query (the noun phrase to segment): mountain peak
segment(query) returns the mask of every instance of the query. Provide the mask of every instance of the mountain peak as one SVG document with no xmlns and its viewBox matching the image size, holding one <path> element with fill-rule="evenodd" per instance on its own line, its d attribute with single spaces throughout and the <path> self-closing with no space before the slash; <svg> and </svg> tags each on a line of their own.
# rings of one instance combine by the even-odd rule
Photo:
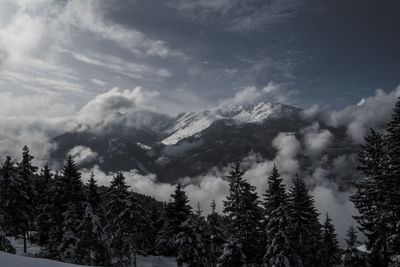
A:
<svg viewBox="0 0 400 267">
<path fill-rule="evenodd" d="M 169 135 L 161 141 L 165 145 L 173 145 L 177 143 L 181 140 L 191 136 L 197 135 L 204 130 L 211 126 L 215 121 L 222 120 L 227 120 L 239 123 L 259 123 L 265 120 L 286 117 L 298 112 L 300 110 L 291 106 L 280 104 L 276 104 L 260 102 L 261 103 L 235 106 L 231 109 L 226 109 L 216 108 L 214 109 L 195 112 L 182 113 L 176 116 L 174 121 L 166 131 Z"/>
</svg>

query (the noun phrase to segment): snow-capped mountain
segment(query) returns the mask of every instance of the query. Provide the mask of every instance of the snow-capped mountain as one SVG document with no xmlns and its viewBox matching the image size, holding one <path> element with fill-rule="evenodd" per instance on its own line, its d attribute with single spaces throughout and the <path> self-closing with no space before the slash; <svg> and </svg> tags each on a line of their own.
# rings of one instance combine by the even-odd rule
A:
<svg viewBox="0 0 400 267">
<path fill-rule="evenodd" d="M 280 104 L 274 104 L 261 102 L 255 105 L 238 106 L 230 110 L 218 108 L 209 110 L 196 112 L 182 113 L 175 117 L 171 126 L 164 131 L 169 134 L 169 135 L 161 141 L 162 144 L 167 145 L 174 145 L 186 138 L 197 135 L 204 130 L 210 127 L 215 121 L 224 120 L 240 123 L 260 123 L 266 120 L 284 118 L 298 113 L 300 110 L 294 107 Z"/>
<path fill-rule="evenodd" d="M 300 130 L 309 125 L 309 122 L 302 119 L 301 110 L 291 106 L 279 104 L 259 103 L 252 105 L 238 106 L 231 109 L 218 108 L 194 112 L 182 113 L 174 117 L 152 112 L 141 112 L 137 114 L 129 114 L 129 118 L 121 116 L 121 119 L 102 127 L 101 130 L 95 129 L 79 130 L 63 134 L 53 139 L 57 148 L 52 153 L 51 158 L 60 163 L 64 160 L 66 155 L 74 152 L 79 165 L 89 168 L 97 164 L 104 171 L 116 171 L 136 169 L 142 173 L 156 173 L 160 181 L 172 181 L 185 176 L 193 176 L 203 173 L 216 166 L 225 166 L 231 162 L 242 159 L 252 153 L 256 153 L 265 158 L 274 158 L 275 150 L 272 146 L 272 140 L 281 132 L 292 132 L 301 137 Z M 344 130 L 329 127 L 321 123 L 321 129 L 328 129 L 335 137 L 335 141 L 332 145 L 331 153 L 341 153 L 350 148 L 345 140 Z"/>
</svg>

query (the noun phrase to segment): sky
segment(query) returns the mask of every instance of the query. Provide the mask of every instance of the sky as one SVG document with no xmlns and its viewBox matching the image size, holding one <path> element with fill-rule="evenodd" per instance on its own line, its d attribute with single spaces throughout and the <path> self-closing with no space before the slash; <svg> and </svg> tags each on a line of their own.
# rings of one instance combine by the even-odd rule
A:
<svg viewBox="0 0 400 267">
<path fill-rule="evenodd" d="M 337 109 L 356 103 L 362 98 L 373 95 L 378 87 L 389 93 L 400 84 L 400 36 L 398 32 L 400 21 L 397 12 L 400 7 L 399 1 L 366 1 L 260 0 L 146 0 L 0 0 L 0 92 L 15 96 L 29 96 L 48 99 L 63 106 L 65 113 L 77 111 L 96 96 L 117 87 L 124 91 L 140 87 L 143 94 L 153 96 L 152 105 L 159 113 L 176 114 L 183 111 L 213 107 L 248 87 L 261 92 L 271 84 L 280 89 L 258 95 L 257 100 L 290 104 L 304 108 L 317 104 Z"/>
</svg>

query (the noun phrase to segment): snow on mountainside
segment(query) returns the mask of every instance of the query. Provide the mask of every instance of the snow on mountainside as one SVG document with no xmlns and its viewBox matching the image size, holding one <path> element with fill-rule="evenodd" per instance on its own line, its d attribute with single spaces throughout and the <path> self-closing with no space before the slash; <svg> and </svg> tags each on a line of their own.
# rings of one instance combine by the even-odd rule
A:
<svg viewBox="0 0 400 267">
<path fill-rule="evenodd" d="M 218 120 L 231 120 L 237 123 L 258 123 L 266 120 L 287 117 L 299 111 L 297 108 L 290 106 L 279 104 L 274 104 L 262 102 L 254 105 L 239 106 L 229 110 L 222 109 L 218 108 L 205 111 L 184 113 L 179 114 L 175 119 L 175 122 L 169 128 L 164 131 L 169 134 L 169 135 L 161 141 L 162 144 L 167 145 L 172 145 L 176 144 L 181 140 L 194 135 L 198 134 L 212 125 L 212 123 Z"/>
</svg>

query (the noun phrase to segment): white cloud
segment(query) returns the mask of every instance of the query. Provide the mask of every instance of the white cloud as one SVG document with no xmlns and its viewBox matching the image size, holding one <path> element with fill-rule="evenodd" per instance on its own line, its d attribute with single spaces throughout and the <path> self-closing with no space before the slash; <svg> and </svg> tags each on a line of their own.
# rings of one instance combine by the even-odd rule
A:
<svg viewBox="0 0 400 267">
<path fill-rule="evenodd" d="M 396 89 L 386 94 L 382 89 L 377 89 L 374 96 L 364 98 L 356 105 L 349 105 L 343 109 L 336 111 L 327 112 L 322 114 L 326 123 L 335 127 L 342 126 L 346 126 L 348 136 L 354 141 L 358 143 L 362 143 L 364 137 L 370 128 L 379 128 L 386 125 L 384 124 L 390 120 L 393 107 L 395 102 L 400 95 L 400 85 Z"/>
<path fill-rule="evenodd" d="M 96 159 L 98 156 L 99 155 L 95 152 L 91 150 L 91 148 L 83 146 L 76 146 L 72 148 L 67 154 L 72 156 L 72 157 L 77 164 L 89 163 Z"/>
<path fill-rule="evenodd" d="M 233 98 L 231 98 L 227 99 L 220 103 L 220 107 L 224 108 L 228 108 L 244 104 L 253 103 L 258 99 L 259 99 L 262 94 L 262 92 L 255 87 L 246 87 L 242 90 L 237 92 Z"/>
<path fill-rule="evenodd" d="M 314 198 L 316 207 L 321 214 L 320 219 L 321 223 L 323 223 L 325 219 L 326 213 L 329 213 L 330 218 L 332 219 L 335 226 L 335 229 L 339 237 L 340 244 L 343 248 L 345 245 L 344 240 L 346 236 L 346 233 L 350 225 L 356 225 L 356 223 L 352 217 L 353 216 L 358 214 L 353 204 L 349 199 L 351 193 L 347 192 L 338 192 L 331 188 L 324 186 L 317 186 L 312 190 L 311 194 Z"/>
<path fill-rule="evenodd" d="M 55 147 L 50 141 L 50 135 L 59 134 L 71 128 L 71 117 L 75 114 L 73 105 L 65 105 L 54 102 L 54 97 L 50 95 L 29 95 L 19 96 L 8 92 L 0 93 L 0 112 L 1 116 L 0 121 L 0 157 L 7 155 L 14 157 L 20 157 L 20 151 L 24 145 L 28 145 L 32 153 L 36 158 L 35 163 L 44 163 L 48 158 L 48 151 Z"/>
<path fill-rule="evenodd" d="M 100 2 L 92 0 L 83 1 L 75 0 L 70 0 L 66 5 L 64 10 L 60 17 L 63 22 L 77 27 L 84 31 L 88 31 L 97 35 L 104 39 L 111 40 L 121 47 L 129 50 L 133 53 L 139 55 L 143 53 L 143 52 L 148 55 L 164 57 L 169 56 L 183 56 L 179 52 L 171 50 L 162 40 L 155 40 L 148 37 L 143 33 L 131 28 L 127 28 L 121 25 L 105 20 Z"/>
<path fill-rule="evenodd" d="M 94 78 L 93 77 L 90 81 L 94 84 L 101 86 L 104 86 L 108 84 L 108 83 L 99 79 Z"/>
<path fill-rule="evenodd" d="M 309 126 L 301 130 L 301 133 L 303 136 L 305 150 L 307 154 L 313 157 L 317 157 L 321 155 L 328 145 L 330 145 L 333 140 L 333 135 L 330 131 L 325 129 L 321 130 L 318 122 L 314 122 Z"/>
<path fill-rule="evenodd" d="M 285 104 L 290 101 L 291 96 L 292 96 L 298 92 L 294 90 L 287 90 L 281 85 L 270 81 L 267 86 L 261 89 L 257 89 L 257 88 L 253 86 L 249 87 L 246 87 L 239 91 L 235 93 L 234 97 L 223 100 L 225 101 L 220 102 L 219 107 L 224 108 L 231 108 L 239 105 L 248 104 L 254 104 L 256 101 L 267 100 L 270 102 L 277 102 Z"/>
<path fill-rule="evenodd" d="M 148 92 L 139 87 L 137 87 L 131 90 L 121 90 L 118 88 L 114 88 L 105 93 L 97 95 L 94 99 L 90 100 L 78 113 L 78 122 L 92 126 L 109 122 L 110 121 L 118 119 L 122 115 L 131 113 L 138 110 L 146 110 L 151 109 L 150 102 L 154 97 L 158 96 L 158 92 L 154 91 L 152 92 Z"/>
</svg>

